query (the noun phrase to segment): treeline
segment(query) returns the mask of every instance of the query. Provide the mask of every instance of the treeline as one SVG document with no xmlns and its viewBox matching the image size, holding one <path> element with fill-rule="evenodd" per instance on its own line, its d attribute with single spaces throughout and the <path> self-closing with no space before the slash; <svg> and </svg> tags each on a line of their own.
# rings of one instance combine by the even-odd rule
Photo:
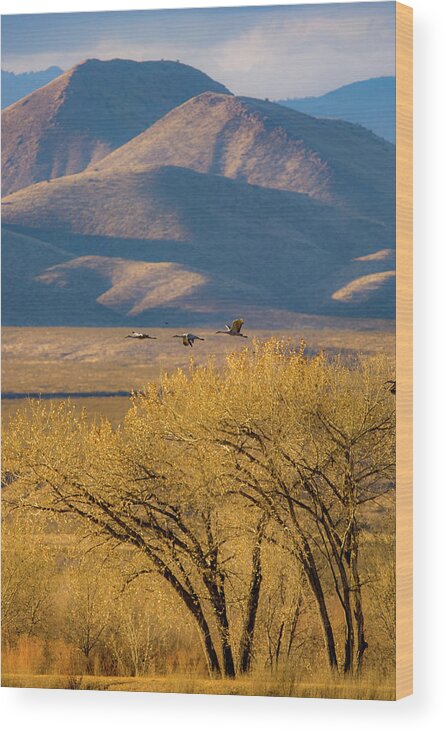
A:
<svg viewBox="0 0 444 732">
<path fill-rule="evenodd" d="M 34 401 L 13 420 L 4 438 L 4 538 L 29 553 L 30 545 L 16 524 L 45 521 L 34 555 L 22 557 L 22 567 L 40 567 L 39 546 L 52 589 L 42 595 L 55 598 L 48 615 L 58 619 L 51 634 L 42 622 L 23 629 L 14 619 L 14 600 L 4 602 L 4 629 L 10 649 L 18 648 L 24 636 L 60 640 L 81 654 L 86 672 L 142 674 L 192 670 L 233 677 L 259 669 L 293 668 L 305 673 L 320 665 L 343 674 L 359 673 L 365 663 L 388 673 L 394 669 L 394 553 L 395 401 L 384 385 L 394 366 L 384 356 L 358 359 L 352 364 L 319 356 L 307 359 L 303 347 L 294 351 L 284 342 L 272 340 L 230 356 L 222 369 L 212 364 L 173 373 L 134 397 L 124 423 L 115 430 L 106 421 L 93 425 L 69 403 L 56 406 Z M 7 579 L 15 555 L 10 546 L 3 563 Z M 84 619 L 94 616 L 99 623 L 95 632 Z"/>
</svg>

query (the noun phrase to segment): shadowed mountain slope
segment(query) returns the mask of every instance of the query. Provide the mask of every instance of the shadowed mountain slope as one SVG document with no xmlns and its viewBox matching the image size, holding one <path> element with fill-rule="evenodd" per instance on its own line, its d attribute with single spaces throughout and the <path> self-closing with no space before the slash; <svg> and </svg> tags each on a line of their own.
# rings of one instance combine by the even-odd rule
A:
<svg viewBox="0 0 444 732">
<path fill-rule="evenodd" d="M 337 118 L 360 124 L 380 136 L 395 144 L 396 132 L 396 80 L 394 76 L 367 79 L 346 85 L 318 97 L 308 97 L 283 100 L 278 103 L 307 114 L 322 117 Z"/>
<path fill-rule="evenodd" d="M 273 243 L 292 241 L 305 244 L 306 249 L 314 246 L 336 259 L 362 256 L 375 250 L 375 244 L 391 243 L 384 224 L 348 214 L 337 207 L 314 200 L 303 194 L 264 188 L 210 174 L 200 174 L 186 168 L 171 166 L 147 166 L 141 169 L 88 171 L 48 182 L 42 182 L 16 192 L 3 200 L 3 223 L 45 231 L 145 240 L 160 239 L 190 242 L 202 241 L 213 254 L 214 237 L 230 238 L 233 246 L 242 243 L 258 255 L 256 236 L 270 236 L 270 250 Z"/>
<path fill-rule="evenodd" d="M 176 264 L 167 262 L 157 263 L 130 260 L 115 257 L 91 256 L 74 258 L 67 262 L 49 267 L 36 278 L 40 282 L 61 288 L 74 287 L 76 277 L 84 277 L 86 273 L 95 273 L 105 281 L 99 285 L 96 301 L 101 304 L 124 315 L 135 316 L 149 309 L 168 306 L 192 293 L 194 289 L 205 283 L 205 278 L 199 274 L 188 271 Z"/>
<path fill-rule="evenodd" d="M 150 126 L 174 107 L 207 90 L 229 94 L 226 88 L 195 68 L 171 61 L 156 61 L 138 62 L 127 60 L 100 61 L 93 59 L 79 64 L 42 88 L 35 91 L 6 109 L 2 113 L 2 177 L 3 195 L 40 181 L 52 179 L 81 171 Z"/>
<path fill-rule="evenodd" d="M 208 92 L 191 99 L 173 110 L 151 127 L 90 168 L 118 172 L 155 165 L 171 165 L 189 168 L 199 172 L 216 174 L 262 187 L 293 191 L 384 223 L 394 232 L 394 181 L 395 151 L 394 146 L 359 126 L 337 120 L 319 120 L 270 102 Z"/>
<path fill-rule="evenodd" d="M 206 282 L 204 277 L 177 264 L 168 262 L 156 263 L 119 258 L 93 255 L 76 257 L 71 253 L 45 241 L 3 228 L 2 233 L 2 267 L 7 276 L 3 278 L 2 297 L 3 323 L 13 325 L 27 322 L 35 325 L 50 324 L 54 325 L 75 323 L 81 321 L 86 324 L 98 323 L 103 325 L 124 324 L 126 316 L 135 317 L 147 310 L 171 307 L 178 299 L 182 304 L 200 286 Z"/>
<path fill-rule="evenodd" d="M 87 323 L 89 318 L 101 319 L 100 322 L 111 323 L 106 309 L 102 314 L 94 302 L 90 307 L 91 278 L 84 277 L 79 281 L 75 294 L 67 289 L 59 290 L 49 288 L 43 281 L 39 281 L 39 276 L 47 269 L 72 258 L 70 252 L 40 239 L 2 228 L 2 247 L 1 251 L 2 269 L 2 321 L 4 325 L 29 323 L 33 325 L 66 324 L 70 322 L 70 313 L 74 311 L 81 300 L 83 311 L 83 318 Z"/>
<path fill-rule="evenodd" d="M 390 270 L 362 276 L 350 282 L 332 295 L 332 299 L 348 303 L 361 304 L 371 299 L 377 294 L 381 301 L 381 304 L 386 307 L 388 296 L 393 301 L 395 297 L 395 270 Z"/>
<path fill-rule="evenodd" d="M 249 305 L 328 314 L 350 310 L 349 301 L 333 301 L 332 294 L 350 281 L 378 269 L 387 270 L 387 262 L 352 262 L 356 258 L 370 255 L 392 245 L 391 237 L 385 225 L 352 215 L 339 208 L 291 191 L 267 189 L 215 175 L 198 173 L 185 167 L 154 166 L 128 172 L 118 169 L 89 170 L 47 183 L 43 182 L 14 193 L 5 199 L 3 218 L 5 224 L 49 242 L 63 242 L 72 254 L 65 261 L 45 268 L 37 276 L 38 282 L 59 290 L 59 297 L 83 283 L 83 277 L 92 278 L 89 295 L 83 294 L 77 306 L 77 323 L 81 325 L 86 299 L 129 316 L 148 311 L 164 312 L 165 307 L 204 313 L 242 308 Z M 353 301 L 353 315 L 371 316 L 371 296 L 361 308 Z M 166 265 L 159 269 L 141 266 L 149 261 Z M 392 315 L 388 307 L 381 315 Z M 172 295 L 166 297 L 168 282 Z M 141 295 L 145 286 L 147 299 Z"/>
<path fill-rule="evenodd" d="M 355 307 L 364 312 L 368 305 L 374 317 L 383 317 L 391 313 L 394 318 L 396 306 L 396 257 L 394 249 L 387 248 L 365 255 L 354 258 L 342 268 L 333 273 L 330 280 L 331 298 L 338 308 L 338 313 L 350 312 Z"/>
<path fill-rule="evenodd" d="M 56 66 L 51 66 L 45 70 L 16 73 L 1 69 L 1 103 L 2 109 L 12 104 L 25 96 L 47 84 L 54 79 L 64 73 L 62 69 Z"/>
</svg>

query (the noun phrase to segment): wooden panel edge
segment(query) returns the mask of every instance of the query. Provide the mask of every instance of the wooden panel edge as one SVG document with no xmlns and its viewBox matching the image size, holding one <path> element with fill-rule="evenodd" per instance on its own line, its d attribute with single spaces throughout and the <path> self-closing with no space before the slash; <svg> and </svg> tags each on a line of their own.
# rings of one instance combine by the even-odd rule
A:
<svg viewBox="0 0 444 732">
<path fill-rule="evenodd" d="M 413 484 L 413 398 L 413 211 L 413 150 L 412 129 L 413 107 L 413 9 L 396 2 L 396 251 L 396 376 L 397 382 L 396 415 L 397 494 L 396 501 L 396 700 L 413 693 Z"/>
</svg>

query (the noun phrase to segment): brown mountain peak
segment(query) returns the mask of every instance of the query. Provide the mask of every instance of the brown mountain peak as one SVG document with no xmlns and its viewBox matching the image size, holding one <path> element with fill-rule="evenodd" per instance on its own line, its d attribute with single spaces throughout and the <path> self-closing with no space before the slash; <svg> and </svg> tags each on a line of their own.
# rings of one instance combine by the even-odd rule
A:
<svg viewBox="0 0 444 732">
<path fill-rule="evenodd" d="M 383 221 L 393 227 L 393 207 L 394 195 L 393 176 L 395 160 L 394 146 L 357 125 L 335 120 L 320 120 L 271 102 L 254 98 L 230 96 L 207 90 L 172 110 L 155 124 L 103 159 L 97 167 L 110 170 L 125 170 L 153 165 L 168 164 L 191 169 L 197 172 L 215 174 L 267 188 L 274 188 L 302 193 L 322 202 L 341 206 L 352 213 Z"/>
<path fill-rule="evenodd" d="M 174 61 L 136 61 L 121 59 L 106 61 L 87 59 L 42 88 L 34 92 L 2 112 L 2 161 L 3 195 L 37 182 L 79 172 L 137 135 L 175 107 L 192 97 L 208 90 L 229 94 L 226 88 L 203 73 L 192 67 Z"/>
</svg>

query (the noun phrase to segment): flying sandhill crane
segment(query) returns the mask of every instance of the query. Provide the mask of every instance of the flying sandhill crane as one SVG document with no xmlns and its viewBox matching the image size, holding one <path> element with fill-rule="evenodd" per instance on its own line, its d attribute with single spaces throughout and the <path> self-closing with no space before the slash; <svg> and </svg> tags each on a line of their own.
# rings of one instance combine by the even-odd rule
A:
<svg viewBox="0 0 444 732">
<path fill-rule="evenodd" d="M 385 384 L 389 384 L 391 386 L 387 387 L 391 394 L 396 395 L 396 381 L 394 380 L 389 380 L 385 382 Z"/>
<path fill-rule="evenodd" d="M 231 326 L 225 323 L 226 330 L 224 331 L 220 330 L 216 331 L 217 334 L 220 333 L 232 336 L 237 336 L 241 337 L 248 338 L 248 336 L 241 333 L 241 328 L 245 321 L 241 318 L 233 320 Z"/>
<path fill-rule="evenodd" d="M 132 331 L 132 334 L 125 336 L 125 338 L 140 339 L 138 340 L 147 339 L 155 339 L 157 338 L 149 335 L 150 334 L 144 333 L 140 333 L 136 331 Z"/>
<path fill-rule="evenodd" d="M 204 341 L 205 339 L 191 333 L 186 333 L 182 334 L 177 334 L 172 337 L 177 338 L 181 338 L 184 346 L 188 346 L 193 347 L 194 342 L 195 340 L 199 340 Z"/>
</svg>

